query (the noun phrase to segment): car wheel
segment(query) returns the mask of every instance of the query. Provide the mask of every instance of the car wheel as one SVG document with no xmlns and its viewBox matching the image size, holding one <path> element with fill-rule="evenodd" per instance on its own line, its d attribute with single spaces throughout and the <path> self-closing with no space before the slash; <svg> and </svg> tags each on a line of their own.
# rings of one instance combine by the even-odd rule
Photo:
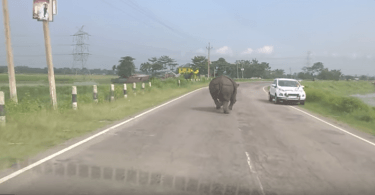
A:
<svg viewBox="0 0 375 195">
<path fill-rule="evenodd" d="M 269 102 L 272 102 L 272 97 L 270 93 L 269 94 Z"/>
<path fill-rule="evenodd" d="M 300 104 L 303 105 L 305 104 L 305 101 L 300 101 Z"/>
<path fill-rule="evenodd" d="M 274 104 L 278 104 L 279 102 L 277 95 L 275 94 L 274 100 Z"/>
</svg>

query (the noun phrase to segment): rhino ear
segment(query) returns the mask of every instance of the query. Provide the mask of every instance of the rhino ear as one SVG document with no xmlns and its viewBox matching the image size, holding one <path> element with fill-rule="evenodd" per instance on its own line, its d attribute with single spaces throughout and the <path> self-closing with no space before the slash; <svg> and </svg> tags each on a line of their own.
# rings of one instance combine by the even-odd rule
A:
<svg viewBox="0 0 375 195">
<path fill-rule="evenodd" d="M 237 84 L 237 88 L 239 85 L 240 84 Z"/>
</svg>

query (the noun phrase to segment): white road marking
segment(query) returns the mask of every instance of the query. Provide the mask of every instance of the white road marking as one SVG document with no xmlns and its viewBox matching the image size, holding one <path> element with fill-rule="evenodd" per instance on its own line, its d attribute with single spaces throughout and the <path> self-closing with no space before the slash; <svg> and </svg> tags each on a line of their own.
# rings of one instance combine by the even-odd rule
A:
<svg viewBox="0 0 375 195">
<path fill-rule="evenodd" d="M 264 87 L 263 86 L 263 90 L 267 95 L 268 93 L 264 88 L 267 87 L 269 86 L 266 86 Z"/>
<path fill-rule="evenodd" d="M 107 132 L 116 128 L 133 120 L 153 111 L 161 107 L 171 103 L 186 96 L 195 92 L 203 89 L 208 87 L 205 87 L 198 89 L 181 96 L 165 103 L 149 110 L 138 115 L 125 121 L 106 129 L 98 133 L 83 140 L 53 154 L 34 163 L 28 166 L 10 174 L 2 178 L 0 178 L 0 184 L 1 184 L 25 172 L 57 156 L 66 152 L 95 138 L 103 134 L 107 133 Z"/>
<path fill-rule="evenodd" d="M 333 127 L 343 132 L 352 136 L 369 144 L 375 146 L 375 143 L 374 143 L 363 138 L 352 133 L 351 133 L 348 131 L 336 126 L 321 119 L 306 112 L 292 106 L 288 106 L 303 113 L 324 123 Z M 263 87 L 263 91 L 267 94 L 268 94 L 265 90 L 264 88 L 266 87 L 268 86 L 266 86 L 264 87 Z"/>
<path fill-rule="evenodd" d="M 245 152 L 247 157 L 247 161 L 250 168 L 250 170 L 252 173 L 256 173 L 254 169 L 252 167 L 250 157 L 248 153 L 249 152 Z"/>
<path fill-rule="evenodd" d="M 253 174 L 255 174 L 256 177 L 260 187 L 263 195 L 265 195 L 262 184 L 257 173 L 256 174 L 255 168 L 254 170 L 251 164 L 250 156 L 249 156 L 248 152 L 245 152 L 246 156 L 247 156 L 247 160 L 250 170 Z"/>
</svg>

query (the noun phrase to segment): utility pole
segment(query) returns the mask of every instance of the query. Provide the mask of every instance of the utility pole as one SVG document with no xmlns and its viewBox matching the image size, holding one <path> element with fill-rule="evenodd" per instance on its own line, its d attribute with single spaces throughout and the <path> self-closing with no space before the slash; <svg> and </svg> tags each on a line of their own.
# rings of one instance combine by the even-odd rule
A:
<svg viewBox="0 0 375 195">
<path fill-rule="evenodd" d="M 292 74 L 291 69 L 290 67 L 290 76 L 292 79 Z"/>
<path fill-rule="evenodd" d="M 10 30 L 9 19 L 8 4 L 7 0 L 2 0 L 3 9 L 4 21 L 4 25 L 6 41 L 7 56 L 8 70 L 9 85 L 10 95 L 10 99 L 15 102 L 18 103 L 18 101 L 16 87 L 15 73 L 14 66 L 12 49 L 11 44 L 11 39 Z"/>
<path fill-rule="evenodd" d="M 238 62 L 236 62 L 237 68 L 237 80 L 239 78 L 238 71 Z"/>
<path fill-rule="evenodd" d="M 57 108 L 56 88 L 55 84 L 54 69 L 53 67 L 52 52 L 50 40 L 49 21 L 45 20 L 44 22 L 43 20 L 43 26 L 45 42 L 46 56 L 47 63 L 48 69 L 48 76 L 50 92 L 51 102 L 52 100 L 53 109 L 56 110 Z"/>
<path fill-rule="evenodd" d="M 242 69 L 241 67 L 242 76 L 242 80 L 243 78 L 243 73 L 244 69 L 243 66 L 243 62 L 242 64 Z"/>
<path fill-rule="evenodd" d="M 206 47 L 208 50 L 208 79 L 210 76 L 210 63 L 211 65 L 210 58 L 210 50 L 213 48 L 211 47 L 210 46 L 210 42 L 208 47 Z M 215 69 L 214 72 L 215 74 Z"/>
</svg>

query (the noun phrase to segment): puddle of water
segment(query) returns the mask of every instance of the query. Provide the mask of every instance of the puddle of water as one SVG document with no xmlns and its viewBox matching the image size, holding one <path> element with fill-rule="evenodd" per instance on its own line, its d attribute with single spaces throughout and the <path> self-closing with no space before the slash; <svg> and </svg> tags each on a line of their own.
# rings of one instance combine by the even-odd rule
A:
<svg viewBox="0 0 375 195">
<path fill-rule="evenodd" d="M 375 93 L 370 93 L 372 94 L 359 95 L 361 94 L 352 95 L 352 97 L 356 97 L 363 101 L 365 103 L 371 106 L 375 107 Z"/>
</svg>

